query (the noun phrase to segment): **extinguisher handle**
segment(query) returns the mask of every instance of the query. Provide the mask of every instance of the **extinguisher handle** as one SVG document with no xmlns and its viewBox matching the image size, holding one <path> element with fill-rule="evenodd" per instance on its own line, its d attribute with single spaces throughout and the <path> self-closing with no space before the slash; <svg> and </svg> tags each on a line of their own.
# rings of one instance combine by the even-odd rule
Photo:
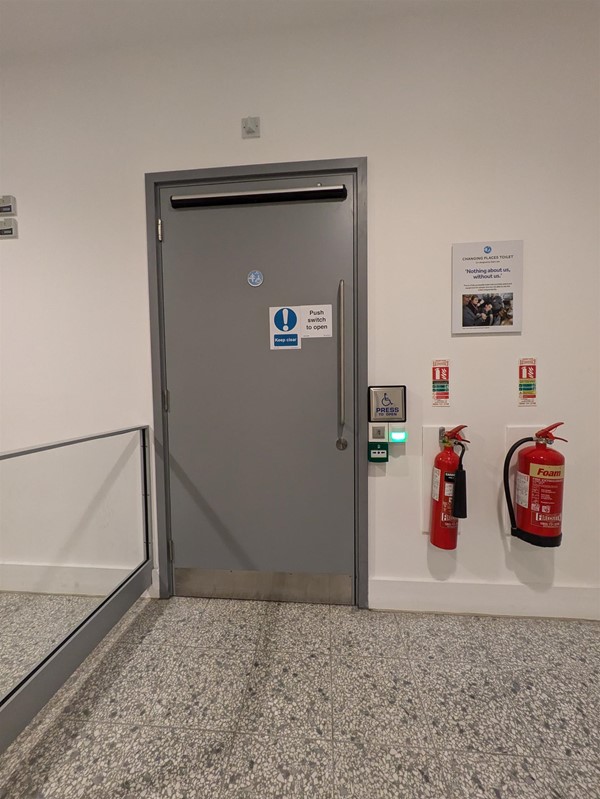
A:
<svg viewBox="0 0 600 799">
<path fill-rule="evenodd" d="M 535 435 L 535 439 L 545 439 L 551 441 L 558 440 L 563 441 L 568 443 L 566 439 L 559 437 L 554 435 L 552 431 L 563 424 L 563 422 L 559 422 L 552 425 L 542 429 L 538 431 Z"/>
<path fill-rule="evenodd" d="M 448 431 L 445 432 L 445 438 L 451 441 L 470 443 L 467 439 L 461 436 L 461 431 L 467 427 L 467 425 L 460 425 Z"/>
</svg>

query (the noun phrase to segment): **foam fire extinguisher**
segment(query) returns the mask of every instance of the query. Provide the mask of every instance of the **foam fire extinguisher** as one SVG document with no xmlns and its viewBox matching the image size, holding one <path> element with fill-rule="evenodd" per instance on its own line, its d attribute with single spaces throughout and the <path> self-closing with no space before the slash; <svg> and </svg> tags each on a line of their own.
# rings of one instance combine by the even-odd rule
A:
<svg viewBox="0 0 600 799">
<path fill-rule="evenodd" d="M 504 465 L 504 488 L 511 526 L 511 535 L 536 546 L 549 547 L 556 547 L 560 545 L 562 538 L 561 528 L 565 459 L 562 453 L 548 448 L 557 440 L 567 440 L 553 435 L 552 431 L 563 423 L 559 422 L 537 432 L 534 437 L 530 437 L 519 440 L 512 446 L 507 454 Z M 516 450 L 525 443 L 534 441 L 534 445 L 519 452 L 516 480 L 516 518 L 509 487 L 509 472 L 511 459 Z"/>
<path fill-rule="evenodd" d="M 448 550 L 455 549 L 457 545 L 458 519 L 467 517 L 466 489 L 466 473 L 463 468 L 462 462 L 465 451 L 464 443 L 470 443 L 460 435 L 466 425 L 461 425 L 449 431 L 441 430 L 440 443 L 443 449 L 435 458 L 433 471 L 430 540 L 434 546 Z M 461 448 L 460 456 L 454 450 L 455 446 Z"/>
</svg>

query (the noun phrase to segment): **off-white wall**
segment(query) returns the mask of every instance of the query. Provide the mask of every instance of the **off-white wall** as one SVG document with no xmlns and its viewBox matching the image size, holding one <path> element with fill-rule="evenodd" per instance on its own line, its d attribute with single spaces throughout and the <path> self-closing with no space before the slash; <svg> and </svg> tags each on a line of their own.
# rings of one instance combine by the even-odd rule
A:
<svg viewBox="0 0 600 799">
<path fill-rule="evenodd" d="M 370 470 L 370 587 L 373 606 L 600 616 L 599 455 L 598 215 L 599 211 L 598 3 L 574 0 L 425 0 L 381 2 L 287 0 L 120 2 L 1 0 L 3 192 L 18 195 L 21 239 L 2 243 L 2 446 L 8 448 L 151 421 L 151 400 L 143 174 L 147 172 L 226 165 L 367 155 L 369 174 L 369 335 L 370 383 L 407 383 L 410 439 L 405 454 Z M 540 551 L 504 537 L 499 528 L 498 496 L 507 425 L 544 425 L 564 419 L 568 465 L 563 546 L 557 551 Z M 525 240 L 524 327 L 522 336 L 450 337 L 450 249 L 452 242 L 519 239 Z M 472 442 L 468 457 L 470 511 L 455 555 L 432 550 L 421 530 L 422 426 L 466 422 Z M 447 357 L 452 363 L 452 408 L 431 408 L 430 360 Z M 516 407 L 518 358 L 538 357 L 538 408 Z M 249 114 L 262 116 L 262 139 L 241 140 L 240 118 Z"/>
<path fill-rule="evenodd" d="M 143 534 L 143 512 L 140 446 L 139 434 L 132 433 L 16 457 L 0 462 L 0 531 L 0 590 L 101 595 L 109 593 L 144 559 Z"/>
</svg>

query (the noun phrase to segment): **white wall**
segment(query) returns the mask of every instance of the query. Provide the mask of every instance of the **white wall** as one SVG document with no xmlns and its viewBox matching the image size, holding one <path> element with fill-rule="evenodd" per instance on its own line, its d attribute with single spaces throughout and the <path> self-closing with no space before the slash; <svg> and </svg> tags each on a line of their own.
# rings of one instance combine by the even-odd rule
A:
<svg viewBox="0 0 600 799">
<path fill-rule="evenodd" d="M 405 455 L 370 471 L 370 587 L 373 606 L 600 617 L 599 457 L 598 215 L 599 211 L 598 2 L 544 0 L 377 0 L 289 0 L 44 2 L 0 0 L 3 192 L 18 195 L 21 238 L 2 245 L 2 447 L 7 448 L 151 421 L 151 400 L 143 174 L 150 171 L 364 155 L 369 159 L 369 231 L 370 383 L 403 382 L 409 386 L 410 440 Z M 555 551 L 538 550 L 506 538 L 498 521 L 498 496 L 507 425 L 544 425 L 564 419 L 568 465 L 563 546 Z M 450 244 L 486 240 L 525 240 L 524 329 L 521 337 L 450 337 Z M 466 422 L 472 443 L 468 458 L 470 511 L 455 555 L 431 550 L 421 530 L 422 426 Z M 538 408 L 516 407 L 517 360 L 530 355 L 538 358 Z M 431 408 L 430 360 L 446 357 L 452 359 L 452 408 Z M 262 116 L 262 139 L 242 141 L 239 120 L 249 114 Z"/>
<path fill-rule="evenodd" d="M 21 456 L 0 462 L 0 590 L 52 593 L 104 595 L 110 592 L 144 560 L 141 463 L 139 434 L 132 433 Z"/>
</svg>

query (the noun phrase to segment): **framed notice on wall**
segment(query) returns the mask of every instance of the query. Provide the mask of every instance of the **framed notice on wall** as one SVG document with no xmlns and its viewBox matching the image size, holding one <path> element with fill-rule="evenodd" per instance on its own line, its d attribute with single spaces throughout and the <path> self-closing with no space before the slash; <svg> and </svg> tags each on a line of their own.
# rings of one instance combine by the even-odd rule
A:
<svg viewBox="0 0 600 799">
<path fill-rule="evenodd" d="M 452 334 L 520 333 L 522 329 L 523 240 L 513 241 L 494 241 L 454 244 L 452 248 Z"/>
</svg>

